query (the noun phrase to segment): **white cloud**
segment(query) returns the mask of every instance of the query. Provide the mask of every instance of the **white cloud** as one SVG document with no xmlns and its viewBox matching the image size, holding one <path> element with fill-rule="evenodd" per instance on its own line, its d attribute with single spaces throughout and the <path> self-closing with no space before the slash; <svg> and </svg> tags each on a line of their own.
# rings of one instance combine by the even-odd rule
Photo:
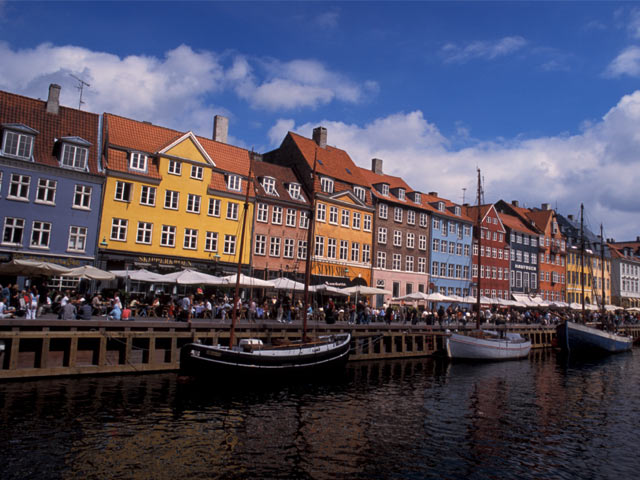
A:
<svg viewBox="0 0 640 480">
<path fill-rule="evenodd" d="M 630 46 L 623 50 L 608 66 L 605 72 L 605 76 L 612 77 L 619 77 L 623 75 L 628 75 L 634 77 L 640 76 L 640 47 L 636 46 Z"/>
<path fill-rule="evenodd" d="M 522 36 L 510 36 L 494 41 L 477 41 L 470 43 L 463 47 L 461 47 L 453 43 L 448 43 L 442 48 L 441 52 L 446 63 L 464 63 L 473 59 L 481 59 L 490 60 L 511 54 L 523 48 L 528 43 Z"/>
<path fill-rule="evenodd" d="M 324 12 L 315 17 L 315 23 L 319 26 L 323 28 L 330 28 L 332 29 L 337 27 L 339 22 L 340 14 L 338 10 L 333 10 Z"/>
<path fill-rule="evenodd" d="M 345 149 L 357 164 L 370 169 L 371 158 L 382 158 L 384 173 L 401 176 L 414 188 L 423 192 L 436 191 L 442 196 L 457 202 L 462 202 L 462 189 L 466 188 L 468 202 L 474 203 L 476 174 L 475 168 L 480 166 L 485 182 L 486 201 L 517 200 L 531 208 L 548 202 L 562 214 L 577 214 L 582 201 L 596 230 L 603 221 L 607 237 L 615 236 L 618 240 L 634 238 L 639 234 L 640 204 L 637 193 L 640 182 L 640 132 L 637 127 L 640 122 L 640 90 L 621 99 L 600 121 L 584 125 L 584 129 L 577 135 L 505 140 L 492 142 L 475 142 L 469 147 L 457 150 L 452 149 L 450 140 L 443 136 L 436 126 L 426 120 L 420 111 L 393 114 L 362 126 L 327 120 L 295 126 L 291 120 L 281 121 L 272 130 L 272 144 L 278 144 L 286 130 L 293 130 L 310 137 L 314 126 L 322 125 L 328 128 L 328 143 Z"/>
</svg>

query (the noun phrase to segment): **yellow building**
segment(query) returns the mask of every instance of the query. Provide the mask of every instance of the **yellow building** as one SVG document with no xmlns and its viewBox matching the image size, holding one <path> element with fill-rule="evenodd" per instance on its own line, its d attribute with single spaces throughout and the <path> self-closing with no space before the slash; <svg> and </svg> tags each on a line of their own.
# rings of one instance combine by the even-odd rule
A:
<svg viewBox="0 0 640 480">
<path fill-rule="evenodd" d="M 183 133 L 105 113 L 103 134 L 105 139 L 104 160 L 107 175 L 103 195 L 99 250 L 102 264 L 106 269 L 118 269 L 143 267 L 155 270 L 195 267 L 201 270 L 219 273 L 223 270 L 232 273 L 240 255 L 240 243 L 250 163 L 250 152 L 218 141 L 195 136 L 192 132 Z M 246 221 L 245 244 L 242 254 L 242 263 L 249 265 L 251 252 L 250 246 L 254 199 L 250 197 Z M 218 139 L 226 140 L 226 132 Z"/>
<path fill-rule="evenodd" d="M 611 266 L 610 259 L 605 257 L 604 264 L 600 257 L 590 250 L 585 250 L 583 263 L 581 259 L 581 254 L 578 248 L 572 247 L 567 256 L 567 272 L 566 276 L 567 280 L 567 302 L 582 304 L 582 299 L 583 289 L 581 277 L 582 272 L 584 272 L 584 298 L 586 304 L 597 304 L 600 308 L 602 305 L 603 284 L 604 286 L 604 304 L 611 304 Z"/>
</svg>

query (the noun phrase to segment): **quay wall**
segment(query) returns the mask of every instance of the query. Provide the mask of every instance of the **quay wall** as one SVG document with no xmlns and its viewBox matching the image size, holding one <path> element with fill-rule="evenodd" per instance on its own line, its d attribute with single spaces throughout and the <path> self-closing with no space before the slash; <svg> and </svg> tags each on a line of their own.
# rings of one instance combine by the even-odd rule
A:
<svg viewBox="0 0 640 480">
<path fill-rule="evenodd" d="M 218 321 L 196 321 L 192 323 L 161 321 L 110 321 L 102 320 L 82 321 L 1 319 L 0 324 L 0 380 L 7 379 L 44 377 L 64 375 L 81 375 L 169 371 L 179 369 L 179 349 L 187 343 L 198 341 L 205 344 L 228 344 L 229 326 Z M 445 347 L 446 330 L 439 327 L 420 325 L 356 325 L 336 324 L 311 327 L 310 334 L 326 334 L 350 331 L 353 337 L 350 361 L 427 357 L 443 351 Z M 237 338 L 260 338 L 267 341 L 275 339 L 293 340 L 300 337 L 300 325 L 263 322 L 255 324 L 241 323 L 236 330 Z M 518 332 L 532 341 L 533 348 L 552 348 L 556 332 L 552 326 L 518 325 L 509 327 L 509 331 Z M 637 340 L 640 335 L 640 325 L 626 328 Z"/>
</svg>

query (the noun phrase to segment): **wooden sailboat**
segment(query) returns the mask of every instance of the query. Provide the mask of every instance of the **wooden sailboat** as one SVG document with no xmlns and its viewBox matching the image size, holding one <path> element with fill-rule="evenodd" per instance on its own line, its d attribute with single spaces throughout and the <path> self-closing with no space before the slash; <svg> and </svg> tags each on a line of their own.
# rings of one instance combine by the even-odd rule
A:
<svg viewBox="0 0 640 480">
<path fill-rule="evenodd" d="M 307 312 L 309 308 L 309 286 L 311 271 L 311 260 L 313 231 L 313 216 L 315 212 L 315 195 L 312 190 L 307 245 L 307 255 L 305 273 L 305 309 L 303 313 L 303 328 L 301 340 L 291 342 L 265 344 L 261 339 L 251 338 L 241 339 L 236 346 L 235 331 L 239 302 L 241 266 L 249 201 L 249 189 L 252 184 L 252 171 L 250 166 L 244 209 L 238 264 L 229 340 L 229 345 L 206 345 L 198 343 L 189 343 L 181 348 L 180 368 L 182 372 L 209 375 L 250 376 L 257 378 L 285 377 L 291 375 L 318 375 L 341 369 L 347 362 L 350 351 L 351 335 L 348 333 L 323 336 L 313 339 L 307 336 Z M 316 166 L 314 165 L 311 184 L 315 181 Z"/>
<path fill-rule="evenodd" d="M 478 254 L 478 276 L 476 310 L 476 329 L 467 334 L 451 333 L 446 342 L 447 352 L 448 357 L 452 359 L 469 360 L 485 360 L 489 361 L 500 360 L 519 359 L 528 356 L 531 348 L 531 342 L 518 334 L 514 333 L 491 331 L 481 329 L 480 275 L 482 256 Z M 481 228 L 481 204 L 482 190 L 480 170 L 478 168 L 478 184 L 477 199 L 478 209 L 476 223 L 478 246 L 478 252 L 480 254 L 482 241 Z"/>
<path fill-rule="evenodd" d="M 631 350 L 633 343 L 632 336 L 622 335 L 612 331 L 607 331 L 590 326 L 586 324 L 585 305 L 585 284 L 584 256 L 585 246 L 583 216 L 584 207 L 581 203 L 580 230 L 581 285 L 582 293 L 582 323 L 571 322 L 567 320 L 559 324 L 556 328 L 556 335 L 558 347 L 565 353 L 577 356 L 599 356 Z M 604 244 L 601 248 L 602 270 L 602 311 L 604 315 Z M 601 241 L 604 242 L 604 236 Z"/>
</svg>

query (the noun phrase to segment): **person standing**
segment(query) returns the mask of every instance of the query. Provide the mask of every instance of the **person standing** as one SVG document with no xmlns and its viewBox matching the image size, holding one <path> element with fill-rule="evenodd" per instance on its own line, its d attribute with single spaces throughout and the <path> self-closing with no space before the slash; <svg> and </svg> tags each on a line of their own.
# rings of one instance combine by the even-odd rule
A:
<svg viewBox="0 0 640 480">
<path fill-rule="evenodd" d="M 36 320 L 36 317 L 39 300 L 39 297 L 37 289 L 35 286 L 32 286 L 28 295 L 29 301 L 27 304 L 27 310 L 26 319 Z"/>
</svg>

